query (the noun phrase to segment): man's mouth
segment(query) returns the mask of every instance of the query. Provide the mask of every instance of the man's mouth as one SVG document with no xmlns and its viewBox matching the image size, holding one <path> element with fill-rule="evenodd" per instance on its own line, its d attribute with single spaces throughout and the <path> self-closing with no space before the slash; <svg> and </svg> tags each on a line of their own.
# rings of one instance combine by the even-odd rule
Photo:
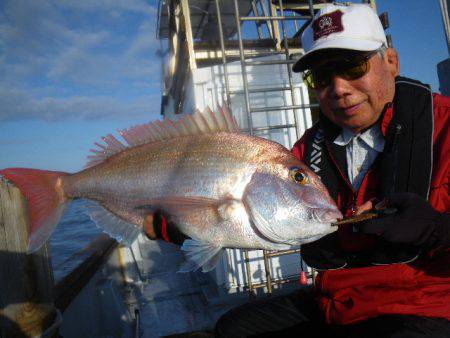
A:
<svg viewBox="0 0 450 338">
<path fill-rule="evenodd" d="M 344 115 L 352 115 L 356 113 L 359 108 L 360 108 L 363 103 L 363 102 L 357 104 L 344 107 L 341 107 L 340 110 L 346 114 Z"/>
</svg>

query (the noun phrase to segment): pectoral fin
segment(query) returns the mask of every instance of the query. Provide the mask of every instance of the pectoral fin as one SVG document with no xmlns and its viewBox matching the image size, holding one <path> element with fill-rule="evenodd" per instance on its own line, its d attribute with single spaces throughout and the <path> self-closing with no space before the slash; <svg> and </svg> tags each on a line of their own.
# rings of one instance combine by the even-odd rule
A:
<svg viewBox="0 0 450 338">
<path fill-rule="evenodd" d="M 207 209 L 211 208 L 216 209 L 223 203 L 223 200 L 213 199 L 211 198 L 197 197 L 164 196 L 159 198 L 143 201 L 141 205 L 136 206 L 135 209 L 146 209 L 151 210 L 162 209 L 168 211 L 173 211 L 184 213 L 191 212 L 195 212 L 203 209 Z"/>
<path fill-rule="evenodd" d="M 191 239 L 184 241 L 181 250 L 185 251 L 186 261 L 180 268 L 179 272 L 186 272 L 195 271 L 201 267 L 203 272 L 208 272 L 215 268 L 221 257 L 223 253 L 224 249 L 207 243 Z"/>
</svg>

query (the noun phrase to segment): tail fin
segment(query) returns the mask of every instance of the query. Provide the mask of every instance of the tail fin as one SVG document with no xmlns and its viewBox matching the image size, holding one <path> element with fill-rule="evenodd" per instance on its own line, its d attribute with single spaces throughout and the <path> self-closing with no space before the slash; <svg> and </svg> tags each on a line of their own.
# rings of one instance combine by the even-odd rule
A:
<svg viewBox="0 0 450 338">
<path fill-rule="evenodd" d="M 28 251 L 33 252 L 37 250 L 43 245 L 55 228 L 63 212 L 68 201 L 64 196 L 61 180 L 62 177 L 68 175 L 67 173 L 33 169 L 15 168 L 0 170 L 0 175 L 13 182 L 14 185 L 18 187 L 28 202 L 28 207 L 30 222 Z"/>
</svg>

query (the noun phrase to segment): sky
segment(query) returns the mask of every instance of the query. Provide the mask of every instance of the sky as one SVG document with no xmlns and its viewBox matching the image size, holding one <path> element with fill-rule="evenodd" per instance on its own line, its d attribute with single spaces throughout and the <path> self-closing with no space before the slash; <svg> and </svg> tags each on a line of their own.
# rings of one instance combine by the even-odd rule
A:
<svg viewBox="0 0 450 338">
<path fill-rule="evenodd" d="M 120 129 L 160 118 L 161 76 L 161 62 L 157 54 L 160 44 L 156 38 L 157 0 L 1 0 L 0 5 L 0 168 L 11 167 L 29 167 L 43 169 L 76 172 L 84 167 L 89 150 L 102 136 Z M 399 51 L 402 75 L 413 77 L 431 85 L 434 91 L 439 91 L 436 64 L 448 57 L 448 53 L 438 0 L 377 0 L 378 12 L 388 11 L 391 25 L 387 32 L 392 35 L 395 48 Z"/>
</svg>

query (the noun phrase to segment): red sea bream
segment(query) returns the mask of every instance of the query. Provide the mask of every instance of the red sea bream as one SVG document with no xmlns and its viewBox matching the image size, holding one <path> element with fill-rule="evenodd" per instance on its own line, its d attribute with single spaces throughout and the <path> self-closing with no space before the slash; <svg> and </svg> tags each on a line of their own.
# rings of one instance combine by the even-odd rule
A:
<svg viewBox="0 0 450 338">
<path fill-rule="evenodd" d="M 83 198 L 95 202 L 90 215 L 98 225 L 118 240 L 131 243 L 142 230 L 145 218 L 152 211 L 160 209 L 169 214 L 182 232 L 191 238 L 185 241 L 182 248 L 186 253 L 187 260 L 180 271 L 189 271 L 201 268 L 206 272 L 214 268 L 224 249 L 229 247 L 272 250 L 285 249 L 315 240 L 336 230 L 331 224 L 342 216 L 318 177 L 280 144 L 262 138 L 240 134 L 237 123 L 225 106 L 216 112 L 208 110 L 183 117 L 177 121 L 158 121 L 119 132 L 126 145 L 110 134 L 103 138 L 104 144 L 99 144 L 86 169 L 74 174 L 29 169 L 15 168 L 0 170 L 0 174 L 15 184 L 28 200 L 31 226 L 28 250 L 35 251 L 46 241 L 55 227 L 67 203 L 76 198 Z"/>
</svg>

